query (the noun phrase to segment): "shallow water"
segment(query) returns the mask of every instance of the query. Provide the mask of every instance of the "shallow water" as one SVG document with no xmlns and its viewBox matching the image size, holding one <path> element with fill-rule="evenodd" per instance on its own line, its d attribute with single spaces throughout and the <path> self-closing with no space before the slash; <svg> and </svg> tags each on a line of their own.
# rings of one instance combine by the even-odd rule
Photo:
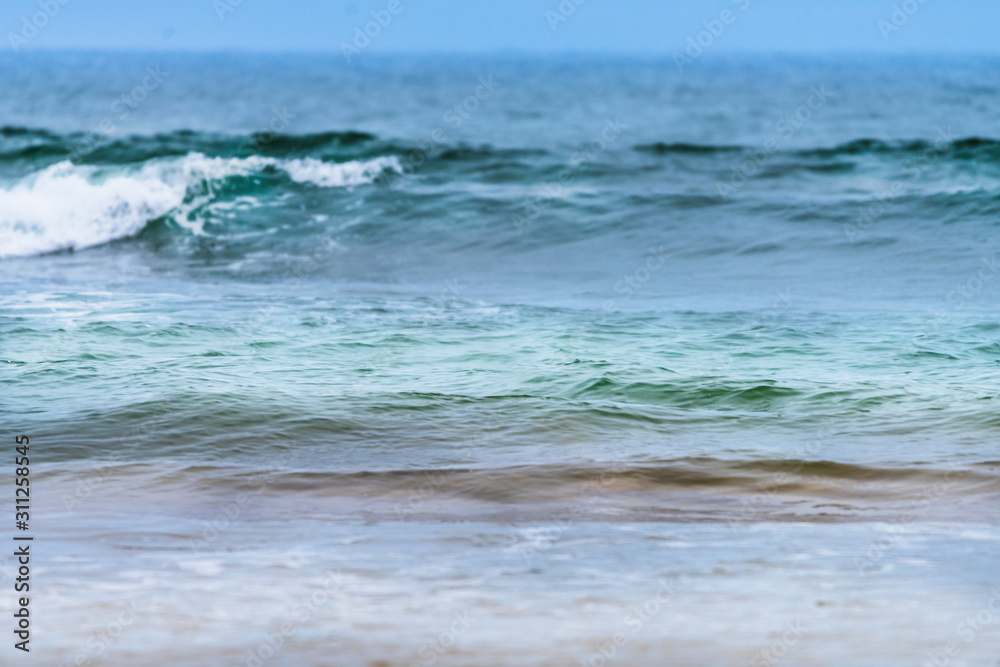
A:
<svg viewBox="0 0 1000 667">
<path fill-rule="evenodd" d="M 669 60 L 374 59 L 354 70 L 332 58 L 75 54 L 25 56 L 0 68 L 0 87 L 22 92 L 0 99 L 0 328 L 5 431 L 31 435 L 36 500 L 37 652 L 50 664 L 488 665 L 923 664 L 957 642 L 951 665 L 990 665 L 1000 633 L 1000 615 L 970 631 L 962 620 L 991 612 L 998 554 L 1000 323 L 997 319 L 1000 181 L 996 59 L 771 59 L 707 61 L 681 76 Z M 123 119 L 115 100 L 142 81 L 148 66 L 166 74 Z M 87 135 L 107 119 L 115 132 Z"/>
</svg>

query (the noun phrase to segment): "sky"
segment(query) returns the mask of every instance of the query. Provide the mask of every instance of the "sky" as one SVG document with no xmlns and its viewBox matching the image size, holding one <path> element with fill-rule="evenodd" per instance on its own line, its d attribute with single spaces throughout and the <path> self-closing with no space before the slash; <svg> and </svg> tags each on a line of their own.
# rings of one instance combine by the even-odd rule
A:
<svg viewBox="0 0 1000 667">
<path fill-rule="evenodd" d="M 1000 2 L 992 0 L 676 0 L 281 0 L 3 0 L 0 12 L 3 49 L 9 52 L 70 48 L 184 50 L 323 51 L 345 53 L 345 58 L 380 53 L 413 53 L 580 52 L 671 55 L 697 43 L 716 52 L 783 52 L 816 53 L 852 51 L 902 53 L 1000 52 Z"/>
</svg>

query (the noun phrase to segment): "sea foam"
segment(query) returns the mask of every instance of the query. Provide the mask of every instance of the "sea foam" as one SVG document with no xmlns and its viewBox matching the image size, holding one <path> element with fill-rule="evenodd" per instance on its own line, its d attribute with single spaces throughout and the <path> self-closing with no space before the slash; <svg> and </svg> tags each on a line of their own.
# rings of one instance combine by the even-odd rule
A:
<svg viewBox="0 0 1000 667">
<path fill-rule="evenodd" d="M 327 163 L 312 158 L 284 160 L 267 157 L 229 158 L 209 157 L 199 153 L 191 153 L 183 157 L 158 160 L 134 168 L 78 165 L 65 161 L 50 166 L 0 190 L 0 257 L 24 256 L 69 249 L 83 249 L 137 234 L 149 222 L 177 211 L 194 200 L 196 192 L 204 193 L 204 186 L 231 177 L 248 176 L 269 168 L 282 171 L 293 181 L 327 188 L 356 186 L 371 183 L 385 171 L 403 172 L 399 160 L 393 156 L 340 163 Z"/>
</svg>

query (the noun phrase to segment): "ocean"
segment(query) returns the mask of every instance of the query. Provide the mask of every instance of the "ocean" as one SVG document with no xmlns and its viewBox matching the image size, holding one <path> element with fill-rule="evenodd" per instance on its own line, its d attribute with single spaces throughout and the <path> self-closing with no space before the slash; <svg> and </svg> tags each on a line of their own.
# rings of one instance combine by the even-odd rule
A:
<svg viewBox="0 0 1000 667">
<path fill-rule="evenodd" d="M 15 435 L 30 436 L 32 496 L 32 658 L 42 665 L 444 666 L 541 665 L 992 665 L 1000 635 L 1000 320 L 998 314 L 1000 231 L 1000 60 L 982 57 L 706 56 L 679 67 L 670 57 L 368 56 L 349 65 L 340 56 L 66 52 L 0 55 L 0 419 L 9 444 L 0 471 L 13 484 Z M 4 617 L 13 609 L 14 554 L 0 557 Z"/>
</svg>

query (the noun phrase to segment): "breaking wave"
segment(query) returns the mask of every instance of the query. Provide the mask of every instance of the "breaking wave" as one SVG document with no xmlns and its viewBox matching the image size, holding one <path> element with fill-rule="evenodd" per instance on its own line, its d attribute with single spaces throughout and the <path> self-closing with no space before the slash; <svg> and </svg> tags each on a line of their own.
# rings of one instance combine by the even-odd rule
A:
<svg viewBox="0 0 1000 667">
<path fill-rule="evenodd" d="M 209 157 L 201 153 L 190 153 L 182 157 L 152 160 L 136 167 L 79 165 L 67 160 L 49 166 L 5 187 L 0 185 L 0 257 L 25 256 L 64 250 L 92 247 L 137 234 L 151 221 L 167 216 L 183 213 L 212 199 L 220 184 L 228 179 L 263 177 L 267 174 L 282 176 L 296 183 L 328 188 L 352 187 L 371 183 L 385 172 L 403 173 L 397 157 L 388 156 L 337 163 L 326 162 L 313 158 L 282 159 L 259 156 L 240 158 Z"/>
</svg>

